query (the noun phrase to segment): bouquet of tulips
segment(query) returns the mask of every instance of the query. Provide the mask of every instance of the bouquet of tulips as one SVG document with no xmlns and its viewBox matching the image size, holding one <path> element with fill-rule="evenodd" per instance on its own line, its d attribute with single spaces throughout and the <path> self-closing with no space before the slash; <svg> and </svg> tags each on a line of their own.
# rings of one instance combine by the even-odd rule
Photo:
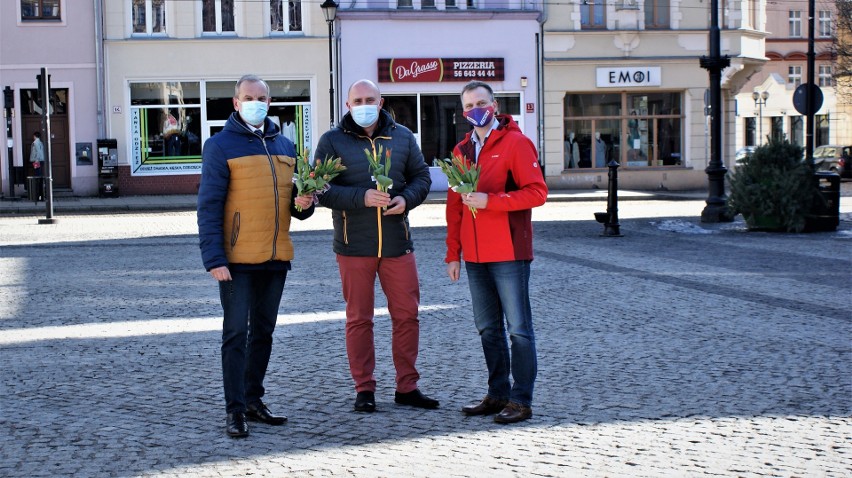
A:
<svg viewBox="0 0 852 478">
<path fill-rule="evenodd" d="M 459 156 L 454 154 L 452 159 L 434 160 L 432 165 L 440 167 L 443 172 L 448 178 L 448 184 L 453 191 L 460 194 L 466 194 L 476 191 L 479 175 L 479 168 L 477 163 L 472 163 Z M 474 219 L 476 218 L 476 208 L 471 206 L 469 208 Z"/>
<path fill-rule="evenodd" d="M 392 188 L 393 180 L 389 177 L 391 166 L 391 149 L 385 150 L 380 144 L 376 149 L 372 150 L 365 148 L 365 152 L 367 156 L 373 180 L 375 181 L 379 191 L 386 192 Z"/>
<path fill-rule="evenodd" d="M 329 187 L 328 183 L 342 172 L 348 168 L 341 164 L 341 158 L 333 158 L 328 156 L 323 160 L 318 159 L 311 165 L 309 150 L 305 149 L 302 155 L 297 158 L 297 170 L 293 180 L 297 188 L 299 196 L 313 194 L 316 202 L 316 196 L 326 191 Z M 300 207 L 296 206 L 297 210 L 301 211 Z"/>
</svg>

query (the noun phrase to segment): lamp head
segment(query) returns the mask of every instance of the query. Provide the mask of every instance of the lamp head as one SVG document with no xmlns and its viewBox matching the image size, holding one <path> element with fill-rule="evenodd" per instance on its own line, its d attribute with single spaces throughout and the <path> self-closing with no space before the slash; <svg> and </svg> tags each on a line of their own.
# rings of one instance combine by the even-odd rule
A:
<svg viewBox="0 0 852 478">
<path fill-rule="evenodd" d="M 332 0 L 325 0 L 320 6 L 323 12 L 326 22 L 330 23 L 334 22 L 339 4 Z"/>
<path fill-rule="evenodd" d="M 753 91 L 752 95 L 752 99 L 753 97 L 754 101 L 757 101 L 759 99 L 760 95 L 757 91 Z"/>
<path fill-rule="evenodd" d="M 769 92 L 767 91 L 763 91 L 761 94 L 761 98 L 765 101 L 767 100 L 769 96 Z"/>
</svg>

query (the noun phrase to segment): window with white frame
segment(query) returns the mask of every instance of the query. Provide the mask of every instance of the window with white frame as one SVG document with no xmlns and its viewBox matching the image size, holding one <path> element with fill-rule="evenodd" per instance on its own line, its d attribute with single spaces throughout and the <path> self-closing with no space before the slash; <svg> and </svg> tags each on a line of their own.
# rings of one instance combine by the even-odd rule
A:
<svg viewBox="0 0 852 478">
<path fill-rule="evenodd" d="M 830 65 L 820 65 L 819 68 L 818 83 L 820 87 L 828 87 L 832 86 L 832 73 Z"/>
<path fill-rule="evenodd" d="M 606 24 L 605 5 L 604 0 L 589 0 L 587 1 L 583 1 L 580 6 L 581 12 L 581 27 L 584 29 L 592 29 L 605 28 Z"/>
<path fill-rule="evenodd" d="M 788 66 L 788 73 L 787 84 L 793 86 L 794 88 L 799 86 L 802 82 L 802 66 Z"/>
<path fill-rule="evenodd" d="M 412 0 L 398 0 L 397 3 L 397 8 L 400 9 L 411 9 L 413 8 L 413 4 Z"/>
<path fill-rule="evenodd" d="M 789 37 L 802 37 L 802 17 L 801 19 L 802 11 L 789 11 Z"/>
<path fill-rule="evenodd" d="M 645 25 L 646 28 L 668 28 L 670 24 L 670 0 L 646 0 L 644 5 Z"/>
<path fill-rule="evenodd" d="M 61 20 L 61 9 L 60 0 L 21 0 L 21 20 L 25 21 L 38 20 Z"/>
<path fill-rule="evenodd" d="M 131 9 L 131 19 L 133 30 L 133 34 L 140 35 L 160 35 L 166 33 L 165 0 L 132 0 Z"/>
<path fill-rule="evenodd" d="M 832 30 L 831 25 L 831 11 L 821 10 L 819 11 L 818 28 L 818 36 L 822 38 L 826 38 L 831 37 Z"/>
<path fill-rule="evenodd" d="M 271 32 L 283 33 L 294 32 L 302 32 L 302 2 L 298 0 L 270 0 L 270 28 Z"/>
<path fill-rule="evenodd" d="M 230 34 L 234 33 L 234 0 L 203 0 L 202 5 L 202 19 L 203 33 L 208 34 Z"/>
</svg>

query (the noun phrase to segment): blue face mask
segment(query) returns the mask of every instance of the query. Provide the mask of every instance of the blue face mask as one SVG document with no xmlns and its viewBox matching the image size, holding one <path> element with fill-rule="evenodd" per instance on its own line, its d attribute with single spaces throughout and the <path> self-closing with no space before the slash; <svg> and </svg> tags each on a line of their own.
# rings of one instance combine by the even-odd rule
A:
<svg viewBox="0 0 852 478">
<path fill-rule="evenodd" d="M 264 120 L 267 115 L 268 107 L 267 103 L 262 101 L 240 101 L 241 106 L 239 111 L 240 115 L 247 124 L 254 126 L 258 126 L 263 124 Z"/>
<path fill-rule="evenodd" d="M 351 108 L 351 116 L 356 123 L 363 128 L 365 128 L 375 123 L 378 118 L 378 105 L 359 105 Z"/>
</svg>

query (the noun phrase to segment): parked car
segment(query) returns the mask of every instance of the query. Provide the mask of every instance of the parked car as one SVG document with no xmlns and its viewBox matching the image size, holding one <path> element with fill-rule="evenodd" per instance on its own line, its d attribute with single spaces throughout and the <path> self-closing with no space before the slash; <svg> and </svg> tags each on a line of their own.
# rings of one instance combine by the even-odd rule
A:
<svg viewBox="0 0 852 478">
<path fill-rule="evenodd" d="M 815 148 L 813 155 L 815 168 L 819 171 L 828 171 L 837 173 L 842 177 L 852 177 L 852 146 L 830 145 L 825 145 Z"/>
</svg>

